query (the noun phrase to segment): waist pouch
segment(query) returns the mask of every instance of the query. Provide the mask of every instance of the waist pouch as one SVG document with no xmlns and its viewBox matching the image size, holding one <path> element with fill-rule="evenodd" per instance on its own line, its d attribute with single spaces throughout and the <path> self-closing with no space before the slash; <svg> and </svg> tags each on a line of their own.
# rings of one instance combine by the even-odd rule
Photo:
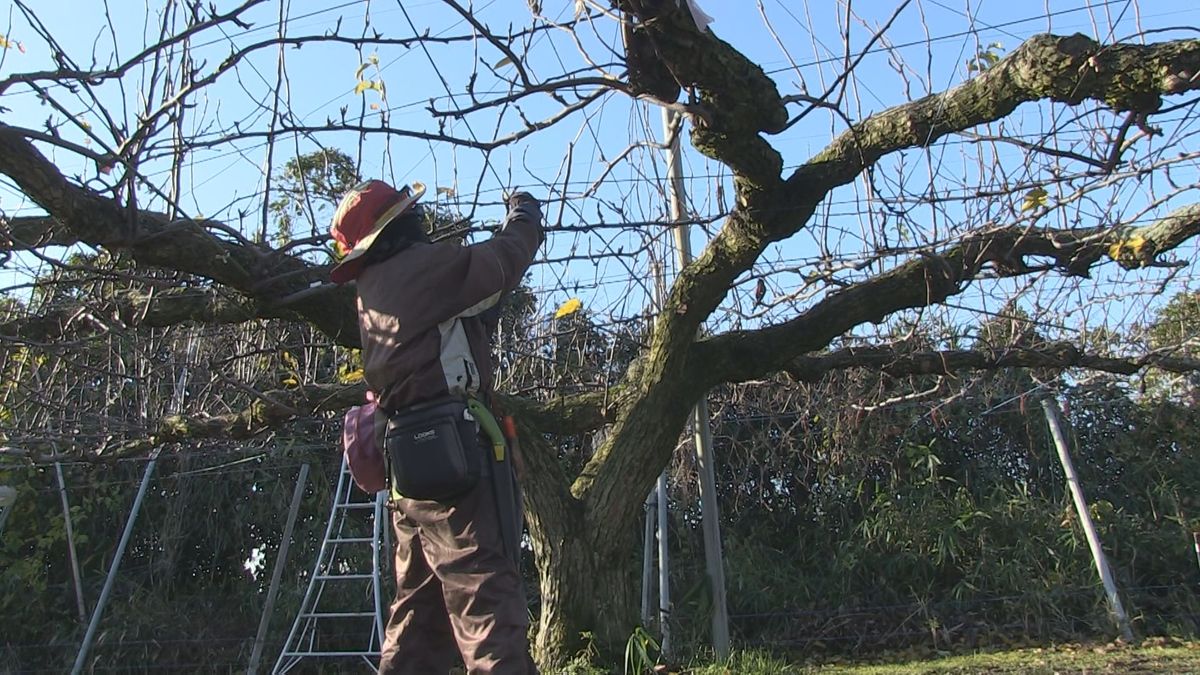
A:
<svg viewBox="0 0 1200 675">
<path fill-rule="evenodd" d="M 404 410 L 389 417 L 384 444 L 392 500 L 403 497 L 421 500 L 447 501 L 466 493 L 477 484 L 482 470 L 484 451 L 478 438 L 479 428 L 465 401 L 451 399 L 418 406 Z"/>
</svg>

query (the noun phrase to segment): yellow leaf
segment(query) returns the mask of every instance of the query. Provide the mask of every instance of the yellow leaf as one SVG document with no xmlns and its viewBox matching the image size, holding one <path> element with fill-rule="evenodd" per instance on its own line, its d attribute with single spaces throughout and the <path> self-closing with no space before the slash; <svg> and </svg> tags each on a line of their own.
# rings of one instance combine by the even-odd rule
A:
<svg viewBox="0 0 1200 675">
<path fill-rule="evenodd" d="M 354 94 L 361 94 L 368 89 L 373 88 L 373 82 L 366 80 L 359 80 L 354 90 Z"/>
<path fill-rule="evenodd" d="M 291 353 L 285 350 L 281 352 L 281 360 L 289 367 L 294 370 L 298 370 L 298 363 L 294 356 L 290 354 Z"/>
<path fill-rule="evenodd" d="M 1036 187 L 1028 192 L 1025 197 L 1021 207 L 1021 212 L 1026 212 L 1037 208 L 1046 206 L 1048 202 L 1048 193 L 1044 188 Z"/>
<path fill-rule="evenodd" d="M 289 377 L 283 379 L 282 384 L 286 386 L 298 386 L 298 381 L 293 377 L 289 376 Z"/>
<path fill-rule="evenodd" d="M 352 371 L 339 374 L 339 381 L 344 384 L 351 384 L 359 382 L 363 380 L 364 374 L 364 370 L 360 368 Z"/>
<path fill-rule="evenodd" d="M 1116 242 L 1108 247 L 1108 254 L 1111 259 L 1118 261 L 1123 257 L 1136 260 L 1142 257 L 1141 251 L 1147 241 L 1140 235 L 1133 235 L 1128 239 Z"/>
<path fill-rule="evenodd" d="M 560 319 L 576 312 L 582 308 L 582 302 L 577 298 L 571 298 L 562 304 L 557 310 L 554 316 L 555 319 Z"/>
</svg>

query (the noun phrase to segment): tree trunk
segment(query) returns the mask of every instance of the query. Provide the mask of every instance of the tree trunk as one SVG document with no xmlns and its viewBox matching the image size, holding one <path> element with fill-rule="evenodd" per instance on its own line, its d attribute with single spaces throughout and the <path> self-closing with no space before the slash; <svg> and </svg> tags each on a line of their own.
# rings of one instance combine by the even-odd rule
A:
<svg viewBox="0 0 1200 675">
<path fill-rule="evenodd" d="M 595 514 L 588 511 L 584 501 L 572 495 L 556 451 L 542 435 L 528 429 L 521 439 L 525 467 L 524 478 L 527 524 L 537 563 L 540 595 L 540 618 L 534 645 L 535 655 L 544 672 L 559 672 L 563 665 L 585 649 L 592 648 L 602 661 L 616 663 L 638 619 L 638 523 L 632 519 L 629 523 L 597 522 Z M 611 517 L 613 509 L 599 509 Z"/>
<path fill-rule="evenodd" d="M 651 358 L 641 377 L 648 385 L 622 403 L 607 437 L 574 482 L 565 474 L 556 449 L 536 430 L 528 427 L 522 437 L 528 526 L 538 566 L 542 611 L 535 646 L 538 663 L 549 672 L 556 672 L 584 647 L 593 646 L 604 663 L 617 663 L 638 620 L 640 507 L 659 473 L 667 465 L 695 399 L 695 379 L 682 366 L 672 367 L 687 355 L 679 353 L 676 360 Z"/>
<path fill-rule="evenodd" d="M 635 528 L 630 528 L 630 533 L 619 541 L 595 542 L 584 529 L 577 530 L 555 545 L 551 554 L 538 556 L 541 615 L 535 642 L 535 654 L 540 667 L 546 672 L 557 672 L 564 664 L 582 651 L 594 649 L 603 662 L 616 663 L 638 620 Z"/>
</svg>

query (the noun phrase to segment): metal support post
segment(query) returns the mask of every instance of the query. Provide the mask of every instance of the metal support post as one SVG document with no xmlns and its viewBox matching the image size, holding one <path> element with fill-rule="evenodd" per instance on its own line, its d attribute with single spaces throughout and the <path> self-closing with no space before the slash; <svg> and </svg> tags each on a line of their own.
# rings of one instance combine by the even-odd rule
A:
<svg viewBox="0 0 1200 675">
<path fill-rule="evenodd" d="M 711 619 L 712 643 L 717 660 L 726 660 L 730 653 L 730 646 L 723 560 L 715 485 L 714 463 L 706 397 L 702 396 L 694 409 L 692 418 L 695 437 L 695 450 L 700 478 L 700 492 L 706 564 L 713 604 L 713 613 Z M 667 167 L 672 219 L 679 224 L 685 219 L 685 195 L 682 173 L 679 134 L 674 134 L 669 145 Z M 674 228 L 675 243 L 681 270 L 691 262 L 690 236 L 687 225 L 681 224 Z M 664 135 L 671 134 L 677 112 L 662 108 Z"/>
<path fill-rule="evenodd" d="M 55 462 L 56 474 L 63 511 L 68 548 L 69 561 L 71 566 L 76 600 L 80 621 L 82 623 L 87 621 L 87 614 L 85 601 L 83 596 L 81 578 L 73 533 L 73 528 L 66 486 L 60 462 Z"/>
<path fill-rule="evenodd" d="M 90 648 L 116 578 L 125 550 L 130 538 L 156 465 L 159 451 L 157 448 L 152 454 L 146 468 L 129 516 L 120 539 L 106 579 L 72 669 L 72 675 L 77 675 L 82 672 Z"/>
<path fill-rule="evenodd" d="M 642 577 L 641 616 L 642 626 L 649 626 L 653 615 L 651 607 L 651 591 L 653 575 L 654 551 L 654 540 L 656 512 L 652 510 L 655 506 L 656 489 L 649 493 L 644 504 L 645 517 Z"/>
<path fill-rule="evenodd" d="M 267 596 L 247 670 L 248 675 L 256 675 L 265 644 L 266 635 L 290 545 L 299 508 L 301 504 L 309 471 L 309 464 L 305 463 L 301 467 L 295 486 L 283 534 L 274 564 Z"/>
<path fill-rule="evenodd" d="M 1079 480 L 1068 452 L 1067 439 L 1060 422 L 1058 405 L 1052 398 L 1043 398 L 1042 404 L 1060 460 L 1065 473 L 1070 491 L 1096 566 L 1107 596 L 1110 611 L 1125 642 L 1133 642 L 1133 635 L 1129 620 L 1121 602 L 1115 582 L 1108 564 L 1097 533 Z"/>
<path fill-rule="evenodd" d="M 1198 563 L 1200 566 L 1200 531 L 1193 531 L 1193 541 Z"/>
<path fill-rule="evenodd" d="M 0 534 L 2 534 L 6 520 L 15 503 L 17 495 L 16 489 L 10 486 L 4 485 L 0 487 Z"/>
<path fill-rule="evenodd" d="M 659 593 L 659 617 L 661 637 L 661 651 L 663 655 L 669 655 L 671 651 L 670 615 L 671 611 L 669 569 L 668 520 L 668 510 L 666 476 L 664 472 L 659 476 L 656 493 L 657 508 Z"/>
</svg>

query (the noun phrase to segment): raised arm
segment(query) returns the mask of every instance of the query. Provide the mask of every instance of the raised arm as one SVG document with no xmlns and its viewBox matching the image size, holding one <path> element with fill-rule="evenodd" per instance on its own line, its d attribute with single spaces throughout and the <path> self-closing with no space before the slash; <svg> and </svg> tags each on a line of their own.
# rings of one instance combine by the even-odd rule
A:
<svg viewBox="0 0 1200 675">
<path fill-rule="evenodd" d="M 478 314 L 494 306 L 503 292 L 511 290 L 517 286 L 531 263 L 544 238 L 540 202 L 526 192 L 519 192 L 509 198 L 509 211 L 500 229 L 491 239 L 466 247 L 463 251 L 465 263 L 458 301 L 460 315 L 469 316 Z"/>
</svg>

